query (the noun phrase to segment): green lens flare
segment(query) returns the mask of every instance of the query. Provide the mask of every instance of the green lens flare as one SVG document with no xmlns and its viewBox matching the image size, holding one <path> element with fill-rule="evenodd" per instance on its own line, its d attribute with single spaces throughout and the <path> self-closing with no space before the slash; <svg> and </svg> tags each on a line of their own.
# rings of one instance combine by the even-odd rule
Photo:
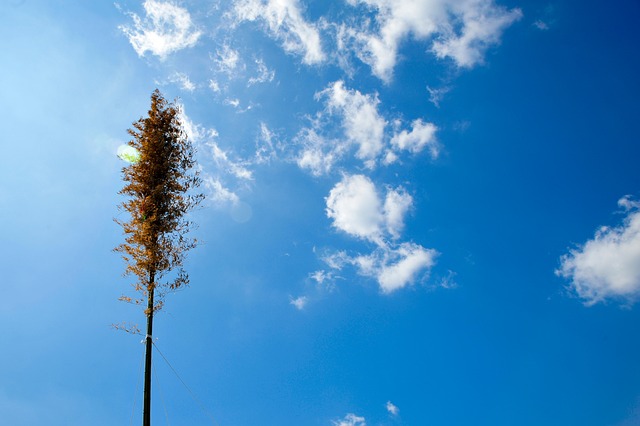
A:
<svg viewBox="0 0 640 426">
<path fill-rule="evenodd" d="M 117 156 L 121 159 L 131 164 L 134 164 L 140 161 L 140 152 L 135 148 L 128 145 L 122 145 L 118 147 Z"/>
</svg>

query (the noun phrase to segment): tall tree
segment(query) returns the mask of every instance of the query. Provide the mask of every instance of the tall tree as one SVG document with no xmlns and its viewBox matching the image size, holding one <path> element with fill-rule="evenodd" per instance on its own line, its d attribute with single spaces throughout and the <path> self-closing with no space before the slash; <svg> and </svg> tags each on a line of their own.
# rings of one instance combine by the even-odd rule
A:
<svg viewBox="0 0 640 426">
<path fill-rule="evenodd" d="M 121 296 L 121 300 L 144 306 L 147 323 L 145 343 L 145 366 L 143 400 L 143 426 L 150 426 L 151 372 L 153 322 L 154 314 L 162 308 L 165 294 L 188 285 L 188 275 L 182 267 L 186 252 L 196 246 L 196 240 L 186 236 L 194 224 L 185 218 L 186 214 L 203 200 L 203 195 L 191 193 L 202 183 L 195 169 L 194 149 L 187 138 L 179 119 L 179 110 L 175 103 L 168 103 L 157 89 L 151 94 L 151 107 L 146 118 L 139 119 L 128 132 L 134 138 L 128 143 L 135 155 L 128 154 L 129 165 L 121 169 L 125 185 L 119 193 L 127 198 L 119 207 L 130 214 L 130 221 L 115 221 L 122 226 L 125 236 L 125 242 L 114 249 L 121 254 L 127 265 L 125 275 L 133 275 L 136 279 L 134 287 L 138 297 Z M 168 273 L 174 271 L 169 279 Z"/>
</svg>

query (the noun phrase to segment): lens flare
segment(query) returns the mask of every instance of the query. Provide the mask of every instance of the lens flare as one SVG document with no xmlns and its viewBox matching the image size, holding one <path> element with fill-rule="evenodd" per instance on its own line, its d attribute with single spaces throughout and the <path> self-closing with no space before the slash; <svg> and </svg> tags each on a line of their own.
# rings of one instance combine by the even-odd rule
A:
<svg viewBox="0 0 640 426">
<path fill-rule="evenodd" d="M 140 159 L 140 152 L 135 148 L 128 145 L 120 145 L 117 150 L 117 156 L 124 161 L 132 164 L 136 164 Z"/>
</svg>

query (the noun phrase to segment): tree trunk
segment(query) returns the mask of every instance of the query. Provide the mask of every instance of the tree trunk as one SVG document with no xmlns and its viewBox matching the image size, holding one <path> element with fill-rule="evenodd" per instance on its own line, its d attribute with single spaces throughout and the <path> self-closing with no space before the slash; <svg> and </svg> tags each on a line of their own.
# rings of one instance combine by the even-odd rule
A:
<svg viewBox="0 0 640 426">
<path fill-rule="evenodd" d="M 144 379 L 143 402 L 143 426 L 151 426 L 151 398 L 152 352 L 152 337 L 153 325 L 154 303 L 154 274 L 150 272 L 150 282 L 148 294 L 147 323 L 147 327 L 145 347 L 145 368 Z"/>
</svg>

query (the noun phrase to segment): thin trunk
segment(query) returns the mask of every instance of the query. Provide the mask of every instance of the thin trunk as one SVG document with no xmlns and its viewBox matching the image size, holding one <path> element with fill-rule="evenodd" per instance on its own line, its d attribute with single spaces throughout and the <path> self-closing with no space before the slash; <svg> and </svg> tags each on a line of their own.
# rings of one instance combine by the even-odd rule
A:
<svg viewBox="0 0 640 426">
<path fill-rule="evenodd" d="M 147 327 L 145 353 L 145 368 L 144 379 L 143 402 L 143 426 L 151 426 L 151 376 L 152 346 L 153 317 L 154 311 L 154 273 L 150 272 L 150 282 L 148 294 L 147 321 Z"/>
</svg>

